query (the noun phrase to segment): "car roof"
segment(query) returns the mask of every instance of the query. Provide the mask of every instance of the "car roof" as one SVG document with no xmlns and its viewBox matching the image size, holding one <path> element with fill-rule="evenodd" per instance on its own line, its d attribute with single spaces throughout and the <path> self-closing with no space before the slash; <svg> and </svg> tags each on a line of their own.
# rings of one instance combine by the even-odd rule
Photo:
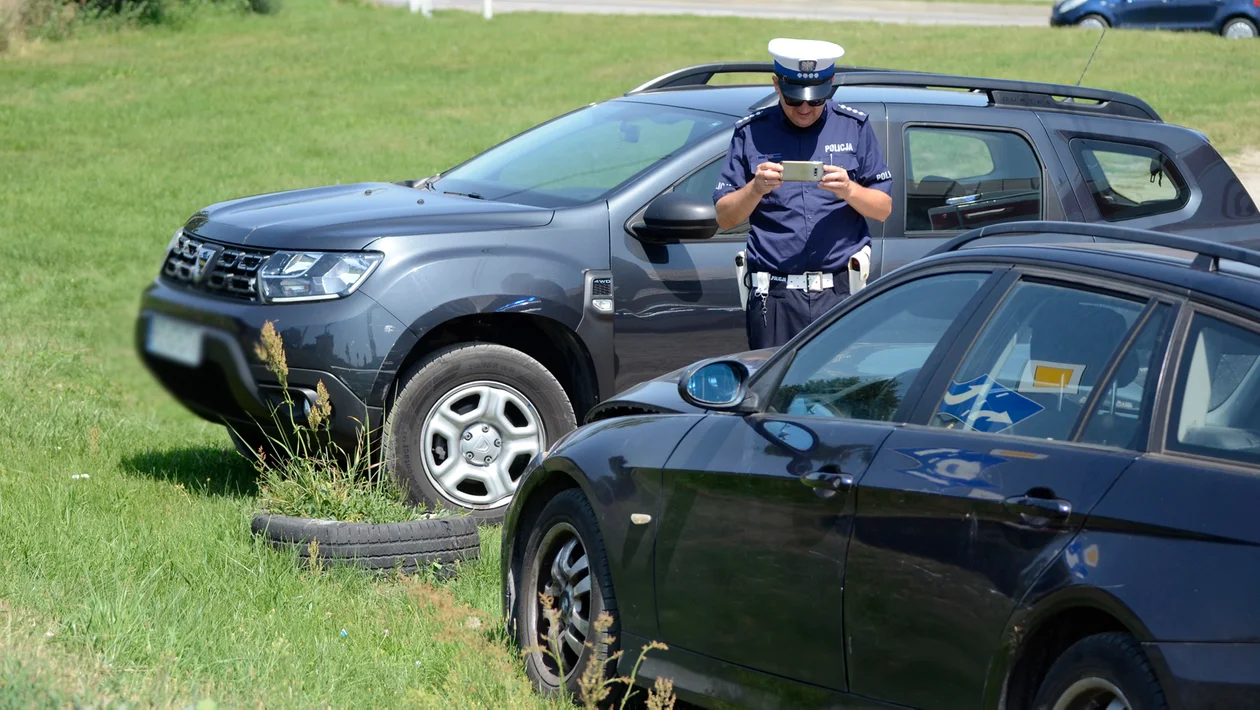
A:
<svg viewBox="0 0 1260 710">
<path fill-rule="evenodd" d="M 1149 244 L 1076 242 L 1053 244 L 991 244 L 965 247 L 956 251 L 934 254 L 917 262 L 921 265 L 944 262 L 1009 261 L 1043 265 L 1074 271 L 1089 270 L 1153 282 L 1165 290 L 1189 296 L 1204 296 L 1255 311 L 1260 315 L 1260 266 L 1221 259 L 1215 270 L 1196 268 L 1194 252 Z M 1251 251 L 1259 262 L 1260 255 Z"/>
</svg>

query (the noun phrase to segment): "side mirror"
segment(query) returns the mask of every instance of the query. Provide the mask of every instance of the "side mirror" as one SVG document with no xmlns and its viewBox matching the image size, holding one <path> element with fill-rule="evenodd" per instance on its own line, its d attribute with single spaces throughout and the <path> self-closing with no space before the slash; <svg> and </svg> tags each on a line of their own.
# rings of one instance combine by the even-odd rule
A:
<svg viewBox="0 0 1260 710">
<path fill-rule="evenodd" d="M 683 400 L 689 404 L 703 409 L 725 411 L 741 408 L 748 396 L 746 385 L 749 375 L 747 368 L 741 362 L 734 360 L 710 360 L 701 362 L 685 370 L 679 378 L 679 393 Z"/>
<path fill-rule="evenodd" d="M 682 193 L 672 192 L 661 195 L 650 203 L 644 213 L 642 222 L 638 222 L 631 226 L 633 233 L 642 240 L 654 242 L 673 242 L 685 239 L 709 239 L 718 232 L 716 209 L 711 200 Z"/>
</svg>

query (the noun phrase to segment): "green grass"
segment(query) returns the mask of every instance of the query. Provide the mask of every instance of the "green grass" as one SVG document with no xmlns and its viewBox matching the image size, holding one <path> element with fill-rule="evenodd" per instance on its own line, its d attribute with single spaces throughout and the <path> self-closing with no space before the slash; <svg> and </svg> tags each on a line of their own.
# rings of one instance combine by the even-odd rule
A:
<svg viewBox="0 0 1260 710">
<path fill-rule="evenodd" d="M 233 705 L 394 707 L 410 702 L 435 707 L 539 707 L 504 648 L 489 639 L 497 623 L 497 530 L 484 534 L 485 560 L 441 587 L 461 608 L 437 612 L 415 602 L 418 590 L 399 580 L 373 581 L 345 569 L 316 576 L 249 538 L 248 519 L 259 503 L 254 472 L 232 449 L 224 430 L 196 420 L 163 393 L 137 363 L 131 331 L 139 293 L 156 273 L 162 248 L 182 221 L 207 203 L 248 194 L 329 183 L 426 176 L 557 113 L 614 95 L 679 65 L 721 59 L 764 59 L 762 47 L 774 35 L 813 36 L 838 40 L 854 63 L 1075 82 L 1096 38 L 1088 32 L 771 22 L 759 20 L 500 15 L 488 24 L 475 14 L 440 12 L 430 21 L 402 10 L 294 0 L 276 17 L 209 17 L 186 28 L 92 33 L 75 42 L 32 46 L 0 61 L 0 449 L 0 602 L 55 634 L 15 633 L 0 650 L 0 673 L 22 705 L 56 703 L 77 693 L 181 706 L 207 696 Z M 1138 93 L 1173 121 L 1201 128 L 1226 152 L 1260 144 L 1260 98 L 1252 85 L 1260 57 L 1249 44 L 1196 35 L 1111 32 L 1084 83 Z M 467 631 L 458 620 L 474 613 L 486 623 Z"/>
</svg>

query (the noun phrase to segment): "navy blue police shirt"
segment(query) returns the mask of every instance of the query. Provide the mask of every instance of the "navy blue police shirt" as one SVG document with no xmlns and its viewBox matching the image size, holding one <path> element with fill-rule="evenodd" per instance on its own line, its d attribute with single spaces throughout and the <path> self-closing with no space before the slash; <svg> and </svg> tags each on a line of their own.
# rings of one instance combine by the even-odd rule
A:
<svg viewBox="0 0 1260 710">
<path fill-rule="evenodd" d="M 817 121 L 806 129 L 792 124 L 779 103 L 737 121 L 726 161 L 713 194 L 714 202 L 749 183 L 761 162 L 812 161 L 843 167 L 855 183 L 891 194 L 892 177 L 866 113 L 829 100 Z M 750 234 L 746 250 L 749 272 L 768 271 L 783 274 L 798 274 L 810 271 L 846 273 L 849 257 L 871 242 L 867 220 L 845 201 L 813 182 L 785 182 L 763 197 L 750 216 Z"/>
</svg>

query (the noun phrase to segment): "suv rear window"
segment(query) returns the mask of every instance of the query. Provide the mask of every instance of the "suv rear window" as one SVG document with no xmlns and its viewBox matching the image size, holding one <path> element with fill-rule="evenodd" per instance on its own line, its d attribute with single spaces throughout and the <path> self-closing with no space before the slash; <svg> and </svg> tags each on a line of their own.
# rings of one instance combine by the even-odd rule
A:
<svg viewBox="0 0 1260 710">
<path fill-rule="evenodd" d="M 1069 144 L 1096 205 L 1103 219 L 1109 221 L 1120 221 L 1175 211 L 1182 208 L 1188 202 L 1189 192 L 1185 181 L 1171 160 L 1163 153 L 1153 148 L 1116 142 L 1087 139 L 1073 139 Z"/>
</svg>

